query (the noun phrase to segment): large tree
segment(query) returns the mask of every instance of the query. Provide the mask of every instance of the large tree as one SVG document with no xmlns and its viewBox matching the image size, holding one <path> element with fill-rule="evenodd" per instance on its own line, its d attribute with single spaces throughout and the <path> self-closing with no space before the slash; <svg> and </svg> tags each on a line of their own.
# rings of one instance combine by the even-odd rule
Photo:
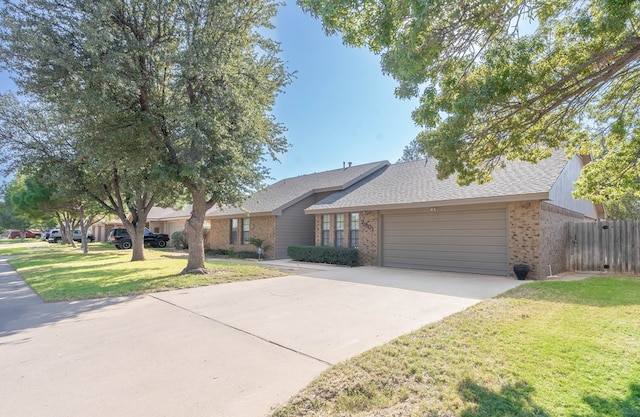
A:
<svg viewBox="0 0 640 417">
<path fill-rule="evenodd" d="M 7 166 L 38 177 L 44 186 L 52 190 L 51 200 L 48 204 L 55 213 L 66 241 L 73 244 L 71 234 L 74 228 L 80 227 L 85 237 L 89 226 L 97 214 L 107 212 L 118 216 L 133 237 L 132 260 L 144 260 L 143 236 L 146 213 L 151 209 L 156 196 L 155 191 L 164 196 L 172 189 L 163 176 L 157 176 L 154 181 L 146 181 L 154 166 L 147 161 L 148 154 L 139 141 L 131 140 L 126 144 L 119 143 L 107 134 L 96 137 L 85 125 L 77 123 L 70 113 L 61 112 L 56 104 L 35 102 L 24 97 L 20 101 L 11 94 L 0 94 L 0 144 L 3 150 L 0 162 L 6 162 Z M 83 249 L 87 251 L 86 238 L 82 243 Z M 126 152 L 121 151 L 126 145 Z"/>
<path fill-rule="evenodd" d="M 346 44 L 368 47 L 381 55 L 382 69 L 399 81 L 396 93 L 399 97 L 420 96 L 420 104 L 413 114 L 415 121 L 426 128 L 417 138 L 437 160 L 441 177 L 457 173 L 460 183 L 488 180 L 494 168 L 503 165 L 505 159 L 520 159 L 534 162 L 549 155 L 553 148 L 564 147 L 569 151 L 594 155 L 595 161 L 586 168 L 577 186 L 579 195 L 601 201 L 630 192 L 640 193 L 639 174 L 640 137 L 639 133 L 640 85 L 640 2 L 625 0 L 506 0 L 486 1 L 464 0 L 399 0 L 395 1 L 335 0 L 298 0 L 303 8 L 321 19 L 328 33 L 340 31 Z"/>
<path fill-rule="evenodd" d="M 20 175 L 12 182 L 17 185 L 11 196 L 11 201 L 15 210 L 38 224 L 52 223 L 52 219 L 56 219 L 64 241 L 75 247 L 75 242 L 73 238 L 73 231 L 79 228 L 81 232 L 81 246 L 84 253 L 88 253 L 88 243 L 87 236 L 89 227 L 104 217 L 104 209 L 92 198 L 80 189 L 68 186 L 75 182 L 73 175 L 61 177 L 57 167 L 50 169 L 46 166 L 35 167 L 32 175 Z"/>
<path fill-rule="evenodd" d="M 11 196 L 15 189 L 15 184 L 11 183 L 3 185 L 0 189 L 0 231 L 3 231 L 7 229 L 15 229 L 24 230 L 31 225 L 29 221 L 22 216 L 18 211 L 16 211 L 11 200 Z"/>
<path fill-rule="evenodd" d="M 270 20 L 276 14 L 276 2 L 260 0 L 240 0 L 231 2 L 192 1 L 184 3 L 183 20 L 175 29 L 179 42 L 172 67 L 175 77 L 172 81 L 174 96 L 167 109 L 159 114 L 168 123 L 162 132 L 166 153 L 166 165 L 180 183 L 185 186 L 192 209 L 191 216 L 186 223 L 189 257 L 185 272 L 204 270 L 203 225 L 206 211 L 215 205 L 240 204 L 248 194 L 260 187 L 268 172 L 262 163 L 265 152 L 274 159 L 277 153 L 284 152 L 287 146 L 283 126 L 277 123 L 270 113 L 277 95 L 290 79 L 279 57 L 279 44 L 265 37 L 258 29 L 271 28 Z"/>
<path fill-rule="evenodd" d="M 37 178 L 21 175 L 14 179 L 8 186 L 9 195 L 5 197 L 10 201 L 12 206 L 16 213 L 28 220 L 31 225 L 39 225 L 48 223 L 54 218 L 54 214 L 47 206 L 53 194 L 53 190 L 45 186 Z"/>
<path fill-rule="evenodd" d="M 87 161 L 98 161 L 101 174 L 130 187 L 144 185 L 133 204 L 140 229 L 159 191 L 178 185 L 193 208 L 187 227 L 189 239 L 189 259 L 185 271 L 203 270 L 204 266 L 203 222 L 206 211 L 215 205 L 237 204 L 263 181 L 266 171 L 262 163 L 265 152 L 273 157 L 287 147 L 282 128 L 270 114 L 276 96 L 289 78 L 278 56 L 279 45 L 264 37 L 260 28 L 269 27 L 276 10 L 275 2 L 258 0 L 219 1 L 141 0 L 98 2 L 87 0 L 25 0 L 13 2 L 5 0 L 6 4 L 2 19 L 5 61 L 16 76 L 17 86 L 44 101 L 54 103 L 81 128 L 78 135 Z M 124 207 L 115 197 L 110 206 Z M 127 171 L 128 180 L 120 174 Z"/>
<path fill-rule="evenodd" d="M 424 149 L 424 145 L 416 139 L 414 139 L 403 149 L 403 153 L 401 157 L 397 162 L 397 163 L 415 161 L 425 159 L 427 155 Z"/>
<path fill-rule="evenodd" d="M 634 195 L 627 195 L 615 200 L 610 201 L 606 203 L 607 217 L 612 220 L 640 220 L 640 199 Z"/>
</svg>

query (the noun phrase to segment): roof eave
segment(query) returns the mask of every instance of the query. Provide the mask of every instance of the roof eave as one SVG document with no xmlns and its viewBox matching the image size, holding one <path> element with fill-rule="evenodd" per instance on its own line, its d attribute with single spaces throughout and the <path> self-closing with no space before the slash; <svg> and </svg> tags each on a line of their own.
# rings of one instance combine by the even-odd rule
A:
<svg viewBox="0 0 640 417">
<path fill-rule="evenodd" d="M 271 211 L 250 212 L 248 211 L 245 212 L 221 213 L 213 215 L 206 215 L 204 219 L 223 219 L 240 218 L 264 216 L 278 215 Z"/>
<path fill-rule="evenodd" d="M 187 220 L 191 217 L 188 215 L 184 216 L 179 216 L 173 217 L 169 216 L 165 217 L 160 217 L 148 218 L 145 220 L 150 221 L 158 221 L 156 222 L 162 221 L 166 221 L 183 220 Z"/>
<path fill-rule="evenodd" d="M 481 204 L 504 203 L 523 201 L 530 201 L 549 200 L 549 192 L 541 192 L 539 193 L 532 193 L 515 195 L 484 197 L 430 201 L 426 201 L 407 203 L 385 204 L 342 207 L 335 207 L 312 209 L 306 209 L 304 214 L 325 214 L 347 212 L 376 211 L 389 210 L 429 208 L 434 207 L 457 206 Z"/>
</svg>

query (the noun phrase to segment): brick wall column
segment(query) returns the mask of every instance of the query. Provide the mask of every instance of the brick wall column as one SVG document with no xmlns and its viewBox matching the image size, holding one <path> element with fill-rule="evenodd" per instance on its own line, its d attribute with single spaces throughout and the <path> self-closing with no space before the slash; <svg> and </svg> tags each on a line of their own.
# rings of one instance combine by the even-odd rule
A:
<svg viewBox="0 0 640 417">
<path fill-rule="evenodd" d="M 321 246 L 322 240 L 322 215 L 320 214 L 316 214 L 315 217 L 315 246 Z"/>
<path fill-rule="evenodd" d="M 532 201 L 528 202 L 520 202 L 510 203 L 507 208 L 508 224 L 508 242 L 509 264 L 509 275 L 514 277 L 513 266 L 517 264 L 524 264 L 528 265 L 530 269 L 527 277 L 530 279 L 539 279 L 541 275 L 540 265 L 541 245 L 540 220 L 540 201 Z"/>
<path fill-rule="evenodd" d="M 359 213 L 359 262 L 361 265 L 376 266 L 379 264 L 378 257 L 379 252 L 378 247 L 379 211 L 365 211 Z"/>
</svg>

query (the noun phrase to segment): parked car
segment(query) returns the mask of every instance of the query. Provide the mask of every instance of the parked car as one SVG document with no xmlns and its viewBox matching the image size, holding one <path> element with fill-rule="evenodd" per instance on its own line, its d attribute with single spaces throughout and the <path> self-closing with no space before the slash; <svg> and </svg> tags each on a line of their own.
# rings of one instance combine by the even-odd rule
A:
<svg viewBox="0 0 640 417">
<path fill-rule="evenodd" d="M 108 241 L 114 244 L 117 249 L 130 249 L 132 246 L 132 240 L 126 228 L 122 227 L 116 227 L 109 232 Z M 167 243 L 170 239 L 169 235 L 165 234 L 151 232 L 148 228 L 144 228 L 144 244 L 154 247 L 163 248 L 167 246 Z"/>
<path fill-rule="evenodd" d="M 40 238 L 42 233 L 38 232 L 34 232 L 29 230 L 25 230 L 24 238 Z M 21 236 L 21 232 L 19 231 L 13 230 L 15 231 L 11 231 L 8 238 L 11 239 L 20 238 Z"/>
<path fill-rule="evenodd" d="M 47 241 L 50 243 L 60 243 L 62 240 L 62 235 L 60 229 L 52 229 L 49 234 Z M 77 242 L 81 242 L 82 238 L 82 234 L 80 230 L 77 229 L 73 231 L 73 240 Z M 87 235 L 88 242 L 93 242 L 95 239 L 90 231 Z"/>
</svg>

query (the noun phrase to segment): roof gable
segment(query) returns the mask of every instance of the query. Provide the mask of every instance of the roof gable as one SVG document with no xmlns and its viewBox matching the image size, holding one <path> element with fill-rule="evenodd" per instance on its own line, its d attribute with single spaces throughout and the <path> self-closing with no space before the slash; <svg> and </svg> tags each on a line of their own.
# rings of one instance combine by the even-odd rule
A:
<svg viewBox="0 0 640 417">
<path fill-rule="evenodd" d="M 455 175 L 443 180 L 437 178 L 436 161 L 432 159 L 390 165 L 381 173 L 359 187 L 327 198 L 308 208 L 305 212 L 309 214 L 345 209 L 352 210 L 364 210 L 403 207 L 415 207 L 431 205 L 462 204 L 484 201 L 511 201 L 533 199 L 546 199 L 551 189 L 568 161 L 561 152 L 555 152 L 551 157 L 536 164 L 519 161 L 509 161 L 504 169 L 499 169 L 493 172 L 493 180 L 485 184 L 457 185 Z"/>
<path fill-rule="evenodd" d="M 232 207 L 214 208 L 207 213 L 207 217 L 225 216 L 249 213 L 257 214 L 258 213 L 280 215 L 284 209 L 315 193 L 338 191 L 343 190 L 360 181 L 370 175 L 389 165 L 389 161 L 381 161 L 366 164 L 351 166 L 333 170 L 284 179 L 271 185 L 249 197 L 241 207 Z"/>
</svg>

